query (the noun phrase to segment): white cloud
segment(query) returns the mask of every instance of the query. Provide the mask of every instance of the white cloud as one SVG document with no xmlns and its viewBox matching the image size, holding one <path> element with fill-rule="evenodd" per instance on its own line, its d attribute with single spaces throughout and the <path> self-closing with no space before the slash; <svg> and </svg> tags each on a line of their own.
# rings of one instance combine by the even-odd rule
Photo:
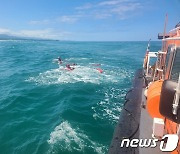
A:
<svg viewBox="0 0 180 154">
<path fill-rule="evenodd" d="M 84 13 L 87 16 L 96 17 L 94 18 L 100 19 L 104 19 L 116 16 L 120 19 L 125 19 L 133 15 L 136 10 L 137 13 L 138 9 L 142 8 L 141 4 L 135 0 L 107 0 L 97 3 L 89 3 L 80 7 L 77 7 L 83 11 L 84 8 L 84 12 L 82 12 L 80 13 Z"/>
<path fill-rule="evenodd" d="M 70 16 L 65 15 L 60 17 L 59 16 L 56 20 L 57 22 L 68 23 L 74 23 L 79 20 L 79 18 L 82 16 L 78 15 L 68 15 Z"/>
<path fill-rule="evenodd" d="M 125 5 L 120 5 L 116 7 L 111 9 L 111 11 L 110 9 L 111 13 L 118 15 L 120 19 L 124 19 L 127 18 L 132 15 L 133 11 L 137 11 L 136 10 L 141 8 L 141 7 L 140 3 L 129 3 Z"/>
<path fill-rule="evenodd" d="M 108 18 L 112 16 L 110 13 L 96 13 L 95 16 L 96 19 L 104 19 Z"/>
<path fill-rule="evenodd" d="M 111 0 L 107 1 L 104 1 L 99 3 L 98 5 L 104 6 L 105 5 L 115 5 L 123 2 L 127 2 L 129 0 Z"/>
<path fill-rule="evenodd" d="M 0 28 L 0 34 L 6 34 L 15 36 L 24 37 L 40 38 L 47 39 L 60 39 L 64 40 L 68 39 L 68 36 L 72 34 L 70 32 L 62 31 L 56 31 L 53 29 L 49 28 L 45 29 L 29 30 L 25 30 L 25 29 L 23 30 L 15 31 L 8 29 Z"/>
<path fill-rule="evenodd" d="M 19 35 L 29 37 L 44 38 L 56 38 L 57 36 L 57 35 L 53 33 L 52 29 L 46 29 L 42 30 L 22 30 L 17 33 L 17 35 Z"/>
<path fill-rule="evenodd" d="M 79 10 L 84 10 L 92 8 L 94 6 L 90 3 L 88 3 L 82 6 L 74 8 L 76 9 Z"/>
<path fill-rule="evenodd" d="M 103 0 L 105 1 L 97 2 L 87 3 L 81 6 L 75 8 L 76 11 L 75 14 L 69 15 L 64 15 L 50 19 L 38 20 L 32 20 L 28 23 L 34 25 L 57 24 L 60 24 L 58 23 L 64 24 L 62 23 L 69 24 L 73 24 L 80 20 L 81 18 L 102 19 L 114 18 L 122 20 L 131 17 L 135 16 L 140 9 L 142 8 L 142 4 L 138 2 L 136 1 L 138 0 Z"/>
<path fill-rule="evenodd" d="M 1 28 L 0 29 L 0 34 L 6 34 L 10 33 L 10 30 L 9 29 Z"/>
<path fill-rule="evenodd" d="M 80 15 L 65 15 L 51 19 L 37 20 L 32 20 L 28 22 L 28 24 L 35 25 L 45 25 L 52 24 L 63 23 L 67 23 L 72 24 L 78 21 L 82 16 Z"/>
<path fill-rule="evenodd" d="M 140 8 L 140 4 L 138 3 L 129 3 L 131 4 L 121 5 L 112 9 L 111 11 L 118 14 L 121 14 L 128 11 L 133 11 L 139 8 Z"/>
<path fill-rule="evenodd" d="M 42 20 L 33 20 L 28 23 L 34 25 L 43 24 L 49 24 L 50 22 L 50 20 L 46 19 Z"/>
<path fill-rule="evenodd" d="M 50 18 L 52 19 L 36 20 L 31 20 L 28 24 L 35 25 L 62 24 L 73 24 L 80 20 L 81 19 L 89 18 L 90 19 L 102 19 L 115 18 L 121 20 L 127 19 L 134 16 L 138 14 L 139 10 L 142 8 L 142 4 L 138 2 L 136 1 L 138 0 L 103 0 L 105 1 L 97 2 L 87 3 L 81 6 L 75 8 L 75 14 L 69 15 L 63 15 L 58 17 Z M 38 37 L 56 37 L 56 33 L 49 29 L 44 29 L 46 30 L 26 31 L 22 31 L 20 32 L 24 34 L 22 35 L 33 35 L 34 37 L 35 33 Z M 8 33 L 7 29 L 3 29 L 3 31 L 7 31 Z M 1 28 L 0 31 L 1 33 Z"/>
</svg>

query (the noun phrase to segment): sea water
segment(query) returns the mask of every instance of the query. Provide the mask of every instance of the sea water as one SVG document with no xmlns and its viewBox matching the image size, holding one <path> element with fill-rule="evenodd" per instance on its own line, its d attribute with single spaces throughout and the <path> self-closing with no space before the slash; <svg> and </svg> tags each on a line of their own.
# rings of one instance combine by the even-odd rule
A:
<svg viewBox="0 0 180 154">
<path fill-rule="evenodd" d="M 143 58 L 146 50 L 147 42 L 84 42 L 62 41 L 46 41 L 24 40 L 0 41 L 0 84 L 1 88 L 0 93 L 0 153 L 5 154 L 52 154 L 85 153 L 89 154 L 98 153 L 100 154 L 107 153 L 113 134 L 114 129 L 118 121 L 123 106 L 125 94 L 131 87 L 134 74 L 137 69 L 142 67 Z M 160 42 L 152 42 L 150 47 L 154 50 L 160 49 Z M 66 65 L 75 63 L 74 70 L 70 71 L 65 69 Z M 63 61 L 62 65 L 58 64 L 56 59 L 59 55 Z M 102 69 L 104 73 L 99 73 L 98 68 Z"/>
</svg>

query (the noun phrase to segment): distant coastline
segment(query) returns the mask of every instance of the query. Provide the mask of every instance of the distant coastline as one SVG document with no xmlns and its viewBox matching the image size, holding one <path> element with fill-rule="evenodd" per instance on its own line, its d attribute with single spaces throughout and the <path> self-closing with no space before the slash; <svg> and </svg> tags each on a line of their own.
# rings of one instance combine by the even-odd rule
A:
<svg viewBox="0 0 180 154">
<path fill-rule="evenodd" d="M 146 42 L 149 40 L 141 40 L 137 41 L 133 40 L 130 40 L 126 41 L 128 40 L 120 41 L 121 40 L 117 41 L 91 41 L 83 40 L 85 41 L 79 40 L 66 40 L 50 39 L 43 38 L 29 37 L 17 36 L 5 34 L 0 34 L 0 41 L 7 40 L 24 40 L 31 41 L 29 40 L 36 41 L 54 41 L 69 42 L 100 42 L 98 43 L 103 42 Z M 150 42 L 158 42 L 161 40 L 153 40 Z"/>
<path fill-rule="evenodd" d="M 16 36 L 5 34 L 0 34 L 0 40 L 31 40 L 44 41 L 58 41 L 60 40 L 50 39 L 36 38 L 32 37 L 24 37 Z"/>
</svg>

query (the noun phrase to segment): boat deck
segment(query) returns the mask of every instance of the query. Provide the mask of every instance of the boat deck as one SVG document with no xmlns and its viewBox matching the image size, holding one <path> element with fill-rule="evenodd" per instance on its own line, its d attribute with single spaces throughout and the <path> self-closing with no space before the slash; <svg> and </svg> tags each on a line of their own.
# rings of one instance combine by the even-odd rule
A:
<svg viewBox="0 0 180 154">
<path fill-rule="evenodd" d="M 139 130 L 140 134 L 139 132 L 139 138 L 142 139 L 152 139 L 152 132 L 153 120 L 149 115 L 146 109 L 142 107 L 141 108 L 140 124 Z M 159 149 L 160 143 L 159 141 L 156 148 L 139 148 L 139 154 L 157 154 L 164 153 L 162 154 L 167 154 L 169 153 L 163 152 Z M 143 92 L 142 95 L 142 101 L 143 103 L 146 102 L 146 99 Z"/>
<path fill-rule="evenodd" d="M 126 101 L 124 107 L 122 111 L 116 128 L 115 129 L 113 137 L 110 148 L 109 149 L 109 154 L 159 154 L 161 153 L 166 154 L 168 153 L 161 152 L 159 148 L 159 142 L 157 143 L 157 147 L 155 148 L 144 148 L 120 147 L 121 141 L 126 138 L 131 140 L 134 139 L 152 139 L 152 132 L 153 120 L 149 115 L 146 109 L 141 105 L 144 104 L 145 106 L 146 100 L 146 99 L 144 95 L 145 79 L 143 77 L 143 71 L 139 69 L 136 73 L 135 78 L 133 83 L 133 87 L 127 94 L 125 98 Z"/>
</svg>

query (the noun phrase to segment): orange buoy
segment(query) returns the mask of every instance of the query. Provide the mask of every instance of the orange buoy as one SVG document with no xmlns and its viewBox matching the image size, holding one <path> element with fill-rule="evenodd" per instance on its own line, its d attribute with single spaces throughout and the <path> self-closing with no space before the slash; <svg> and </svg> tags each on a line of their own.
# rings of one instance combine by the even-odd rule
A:
<svg viewBox="0 0 180 154">
<path fill-rule="evenodd" d="M 149 86 L 147 93 L 147 110 L 152 118 L 165 118 L 160 114 L 159 109 L 160 98 L 162 83 L 164 82 L 161 80 L 157 80 L 159 81 L 156 81 Z"/>
</svg>

